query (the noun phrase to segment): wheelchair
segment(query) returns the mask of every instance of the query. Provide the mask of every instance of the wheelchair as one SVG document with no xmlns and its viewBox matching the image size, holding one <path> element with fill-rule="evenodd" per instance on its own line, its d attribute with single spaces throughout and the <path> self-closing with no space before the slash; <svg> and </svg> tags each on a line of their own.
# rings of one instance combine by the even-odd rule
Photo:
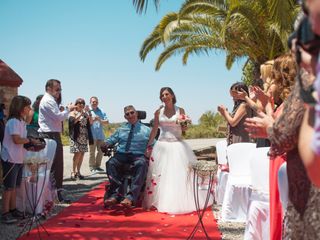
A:
<svg viewBox="0 0 320 240">
<path fill-rule="evenodd" d="M 133 175 L 133 165 L 129 164 L 126 164 L 121 167 L 120 171 L 122 176 L 123 176 L 121 180 L 122 184 L 121 188 L 119 191 L 119 195 L 121 196 L 125 196 L 129 190 L 131 184 L 131 180 Z M 117 144 L 113 145 L 108 146 L 108 148 L 103 151 L 104 155 L 110 158 L 114 157 L 116 153 L 117 149 Z M 146 117 L 146 112 L 144 111 L 138 111 L 137 109 L 138 117 L 140 121 L 145 119 Z M 105 188 L 105 192 L 103 200 L 104 202 L 108 198 L 107 193 L 109 184 L 106 184 Z M 141 123 L 149 127 L 153 127 L 148 123 Z M 108 161 L 106 161 L 105 165 L 106 173 L 107 171 L 107 167 Z M 140 191 L 143 192 L 145 187 L 145 183 Z M 136 206 L 139 205 L 140 200 L 139 202 L 138 200 L 138 204 L 135 204 Z M 108 206 L 104 205 L 105 209 Z"/>
</svg>

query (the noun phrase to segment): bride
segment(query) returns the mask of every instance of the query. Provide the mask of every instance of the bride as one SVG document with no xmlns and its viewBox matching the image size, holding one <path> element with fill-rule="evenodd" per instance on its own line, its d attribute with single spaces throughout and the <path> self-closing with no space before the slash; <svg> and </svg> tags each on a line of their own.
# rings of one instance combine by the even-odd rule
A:
<svg viewBox="0 0 320 240">
<path fill-rule="evenodd" d="M 179 116 L 185 114 L 184 109 L 176 106 L 176 98 L 172 89 L 168 87 L 163 87 L 160 91 L 160 100 L 164 103 L 164 107 L 160 107 L 155 113 L 154 124 L 148 143 L 148 147 L 146 151 L 146 156 L 150 156 L 149 167 L 147 176 L 145 193 L 143 203 L 143 207 L 148 209 L 153 206 L 157 208 L 158 212 L 163 212 L 173 214 L 182 214 L 195 211 L 196 210 L 193 193 L 193 172 L 191 166 L 197 160 L 191 148 L 182 139 L 182 133 L 187 129 L 187 125 L 181 125 L 177 123 Z M 199 190 L 199 198 L 200 206 L 203 206 L 206 195 L 206 190 Z M 160 135 L 152 150 L 152 146 L 157 132 L 159 126 L 160 128 Z"/>
</svg>

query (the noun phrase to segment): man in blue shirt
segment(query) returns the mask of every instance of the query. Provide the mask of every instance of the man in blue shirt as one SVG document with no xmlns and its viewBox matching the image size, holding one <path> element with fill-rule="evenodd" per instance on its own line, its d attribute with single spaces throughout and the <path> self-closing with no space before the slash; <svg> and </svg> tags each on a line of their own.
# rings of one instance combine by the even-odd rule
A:
<svg viewBox="0 0 320 240">
<path fill-rule="evenodd" d="M 91 126 L 91 130 L 93 137 L 94 142 L 93 144 L 89 146 L 89 167 L 92 173 L 97 171 L 101 172 L 104 171 L 101 167 L 101 163 L 103 155 L 103 154 L 100 147 L 101 145 L 104 141 L 105 137 L 103 129 L 103 125 L 104 125 L 108 124 L 108 120 L 106 115 L 98 106 L 98 98 L 94 96 L 90 98 L 91 109 L 90 113 L 93 120 L 93 122 Z"/>
<path fill-rule="evenodd" d="M 151 130 L 139 121 L 137 112 L 133 106 L 129 105 L 124 108 L 124 117 L 128 122 L 124 124 L 116 130 L 114 134 L 108 138 L 102 148 L 105 149 L 111 145 L 117 144 L 117 150 L 114 157 L 110 158 L 106 164 L 107 172 L 109 178 L 110 184 L 106 194 L 105 202 L 105 206 L 111 206 L 121 201 L 120 204 L 129 207 L 136 203 L 142 187 L 144 183 L 148 166 L 146 157 L 144 156 Z M 130 190 L 122 198 L 119 193 L 119 192 L 123 184 L 123 178 L 121 170 L 126 165 L 131 165 L 134 175 L 132 176 Z"/>
</svg>

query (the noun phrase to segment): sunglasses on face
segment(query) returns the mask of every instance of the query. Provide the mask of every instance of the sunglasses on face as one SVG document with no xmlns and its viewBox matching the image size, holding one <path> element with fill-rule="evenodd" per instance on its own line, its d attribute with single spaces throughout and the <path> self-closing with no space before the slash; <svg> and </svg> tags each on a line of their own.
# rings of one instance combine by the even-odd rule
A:
<svg viewBox="0 0 320 240">
<path fill-rule="evenodd" d="M 126 111 L 125 116 L 134 115 L 135 113 L 135 111 L 129 111 L 131 112 L 127 112 Z"/>
<path fill-rule="evenodd" d="M 85 105 L 85 102 L 77 102 L 76 105 Z"/>
<path fill-rule="evenodd" d="M 56 92 L 61 92 L 63 90 L 61 88 L 52 89 Z"/>
</svg>

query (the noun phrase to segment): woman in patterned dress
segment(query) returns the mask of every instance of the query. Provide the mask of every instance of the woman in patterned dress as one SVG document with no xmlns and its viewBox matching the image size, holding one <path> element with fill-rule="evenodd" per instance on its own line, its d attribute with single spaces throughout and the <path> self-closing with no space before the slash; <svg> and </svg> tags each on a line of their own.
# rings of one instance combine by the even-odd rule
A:
<svg viewBox="0 0 320 240">
<path fill-rule="evenodd" d="M 68 120 L 69 126 L 70 148 L 70 152 L 74 154 L 73 159 L 73 171 L 71 174 L 71 180 L 81 179 L 85 179 L 83 175 L 81 175 L 80 170 L 85 152 L 88 152 L 88 140 L 91 145 L 93 141 L 90 125 L 92 123 L 92 119 L 89 113 L 87 105 L 85 108 L 85 102 L 83 98 L 78 98 L 75 103 L 76 107 L 70 114 Z"/>
</svg>

